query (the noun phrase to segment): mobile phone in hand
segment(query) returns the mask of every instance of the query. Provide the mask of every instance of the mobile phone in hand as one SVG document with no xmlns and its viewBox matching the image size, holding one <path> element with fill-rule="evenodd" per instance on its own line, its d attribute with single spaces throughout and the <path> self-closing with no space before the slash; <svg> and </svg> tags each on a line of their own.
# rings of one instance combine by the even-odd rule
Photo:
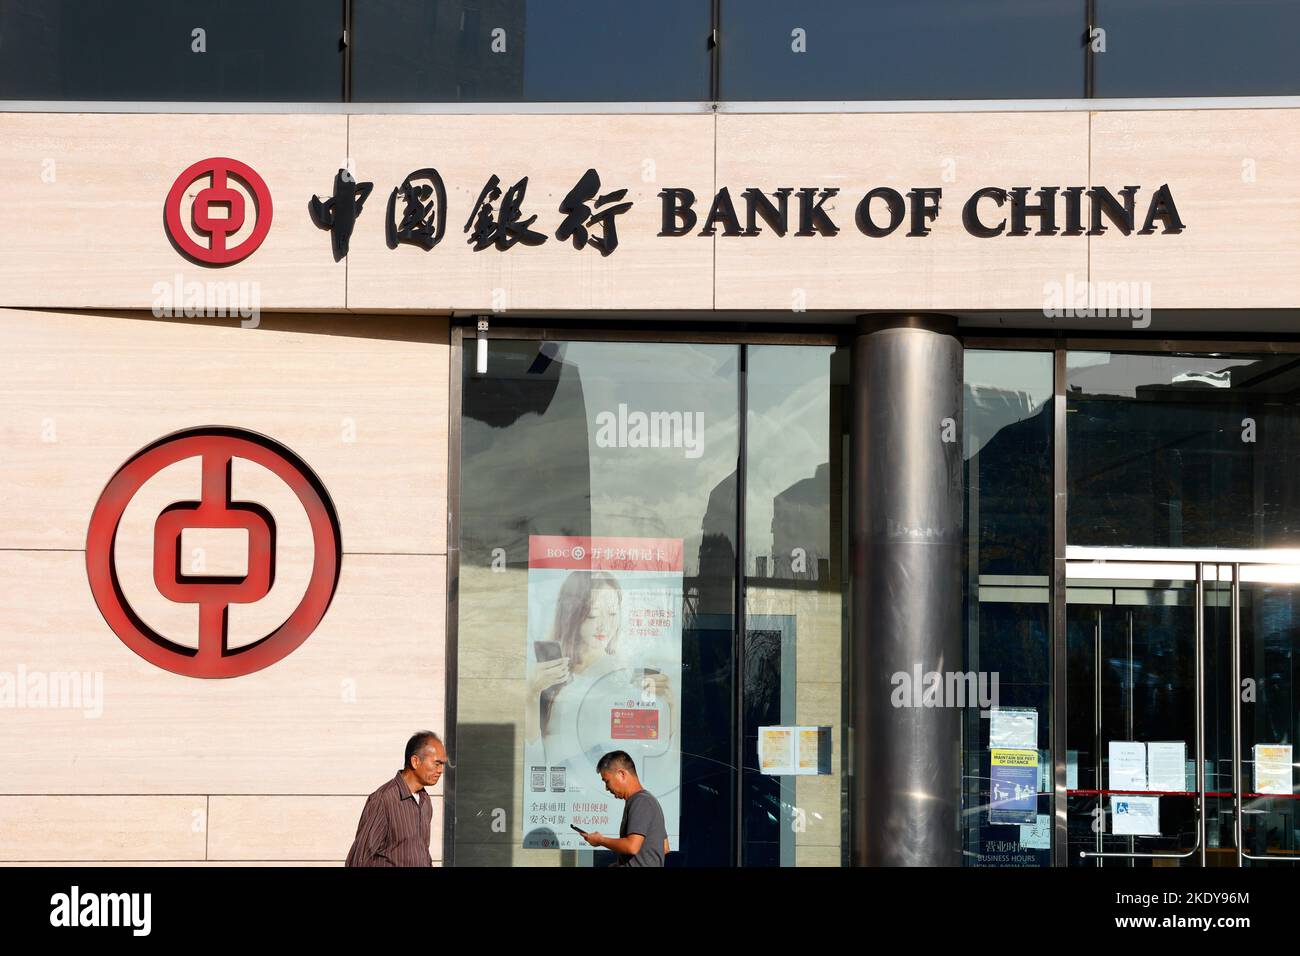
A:
<svg viewBox="0 0 1300 956">
<path fill-rule="evenodd" d="M 571 828 L 577 832 L 585 837 L 587 835 L 587 831 L 583 830 L 575 825 L 570 824 Z"/>
</svg>

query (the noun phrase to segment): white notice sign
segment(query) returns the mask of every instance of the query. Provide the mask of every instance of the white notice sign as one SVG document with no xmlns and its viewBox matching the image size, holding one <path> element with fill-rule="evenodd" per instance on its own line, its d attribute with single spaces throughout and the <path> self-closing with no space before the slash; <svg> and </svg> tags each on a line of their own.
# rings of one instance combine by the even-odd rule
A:
<svg viewBox="0 0 1300 956">
<path fill-rule="evenodd" d="M 1035 825 L 1020 825 L 1020 845 L 1022 849 L 1051 849 L 1051 816 L 1044 814 L 1037 814 Z"/>
<path fill-rule="evenodd" d="M 1257 744 L 1254 748 L 1254 768 L 1255 792 L 1263 794 L 1293 794 L 1292 773 L 1292 745 L 1267 745 Z"/>
<path fill-rule="evenodd" d="M 1122 791 L 1147 790 L 1147 765 L 1145 744 L 1141 742 L 1121 741 L 1109 741 L 1109 789 Z"/>
<path fill-rule="evenodd" d="M 1036 709 L 995 709 L 990 712 L 990 728 L 989 749 L 1011 749 L 1038 750 L 1038 715 Z"/>
<path fill-rule="evenodd" d="M 1175 742 L 1147 742 L 1147 789 L 1168 792 L 1186 792 L 1186 743 L 1182 741 Z"/>
<path fill-rule="evenodd" d="M 1159 797 L 1137 796 L 1111 796 L 1112 832 L 1116 835 L 1159 835 Z"/>
</svg>

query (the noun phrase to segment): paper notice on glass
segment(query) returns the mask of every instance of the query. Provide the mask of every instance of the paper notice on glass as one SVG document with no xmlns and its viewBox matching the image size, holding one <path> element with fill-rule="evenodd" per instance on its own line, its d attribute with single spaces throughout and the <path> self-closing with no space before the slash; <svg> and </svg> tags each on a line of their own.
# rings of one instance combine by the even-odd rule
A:
<svg viewBox="0 0 1300 956">
<path fill-rule="evenodd" d="M 1176 792 L 1186 792 L 1186 743 L 1182 741 L 1175 742 L 1147 742 L 1147 789 L 1155 791 Z"/>
<path fill-rule="evenodd" d="M 758 728 L 759 772 L 768 775 L 813 775 L 830 773 L 831 751 L 830 726 L 771 726 Z"/>
<path fill-rule="evenodd" d="M 797 770 L 804 774 L 817 774 L 819 765 L 819 749 L 820 733 L 818 727 L 796 727 L 798 744 L 797 761 Z"/>
<path fill-rule="evenodd" d="M 796 741 L 794 727 L 759 727 L 758 740 L 759 768 L 761 773 L 769 775 L 782 775 L 792 773 L 795 768 L 795 753 Z"/>
<path fill-rule="evenodd" d="M 1034 825 L 1021 825 L 1020 830 L 1020 845 L 1022 849 L 1050 849 L 1051 843 L 1051 835 L 1050 816 L 1046 814 L 1038 814 Z"/>
<path fill-rule="evenodd" d="M 1293 794 L 1292 771 L 1292 745 L 1265 745 L 1257 744 L 1254 748 L 1254 792 L 1264 794 Z"/>
<path fill-rule="evenodd" d="M 1112 832 L 1116 835 L 1159 835 L 1159 797 L 1137 796 L 1111 796 Z"/>
<path fill-rule="evenodd" d="M 1110 741 L 1108 750 L 1109 756 L 1109 789 L 1122 791 L 1147 790 L 1147 765 L 1145 744 L 1141 742 L 1121 741 Z"/>
<path fill-rule="evenodd" d="M 1067 750 L 1067 790 L 1075 790 L 1079 789 L 1079 778 L 1078 751 L 1072 750 Z"/>
<path fill-rule="evenodd" d="M 1004 708 L 990 711 L 990 728 L 989 749 L 1038 749 L 1038 714 L 1035 709 L 1017 708 L 1010 709 Z"/>
<path fill-rule="evenodd" d="M 1038 750 L 1007 750 L 999 749 L 990 751 L 990 787 L 989 820 L 990 824 L 1015 825 L 1033 825 L 1036 821 L 1038 766 Z"/>
</svg>

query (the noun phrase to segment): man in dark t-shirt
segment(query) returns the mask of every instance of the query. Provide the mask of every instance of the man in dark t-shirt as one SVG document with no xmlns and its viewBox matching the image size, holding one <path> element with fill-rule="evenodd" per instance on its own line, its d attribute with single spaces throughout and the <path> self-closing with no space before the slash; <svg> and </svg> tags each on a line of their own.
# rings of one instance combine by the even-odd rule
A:
<svg viewBox="0 0 1300 956">
<path fill-rule="evenodd" d="M 617 866 L 636 867 L 663 867 L 665 857 L 669 850 L 665 819 L 661 806 L 655 797 L 641 786 L 632 758 L 625 751 L 616 751 L 604 754 L 597 766 L 597 770 L 605 784 L 607 792 L 625 801 L 619 839 L 612 838 L 593 831 L 583 835 L 590 846 L 613 850 L 618 856 Z"/>
</svg>

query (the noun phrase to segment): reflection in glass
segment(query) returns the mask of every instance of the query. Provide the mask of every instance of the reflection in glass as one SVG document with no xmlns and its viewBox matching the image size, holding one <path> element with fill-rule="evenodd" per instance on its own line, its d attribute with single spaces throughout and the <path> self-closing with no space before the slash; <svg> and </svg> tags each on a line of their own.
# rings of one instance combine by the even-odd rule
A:
<svg viewBox="0 0 1300 956">
<path fill-rule="evenodd" d="M 1106 30 L 1106 52 L 1095 56 L 1094 94 L 1099 97 L 1221 96 L 1292 95 L 1300 92 L 1300 65 L 1295 54 L 1295 37 L 1300 31 L 1300 6 L 1289 0 L 1096 0 L 1096 24 Z"/>
<path fill-rule="evenodd" d="M 710 63 L 707 41 L 711 25 L 709 0 L 658 0 L 654 3 L 609 3 L 593 0 L 353 0 L 352 99 L 362 102 L 541 102 L 704 101 L 709 99 Z"/>
<path fill-rule="evenodd" d="M 343 97 L 343 10 L 338 0 L 105 0 L 0 0 L 0 99 L 69 100 L 338 102 Z"/>
<path fill-rule="evenodd" d="M 1068 541 L 1070 545 L 1245 548 L 1295 546 L 1300 540 L 1300 486 L 1293 479 L 1300 470 L 1300 355 L 1153 355 L 1072 351 L 1068 357 Z"/>
<path fill-rule="evenodd" d="M 1053 355 L 1048 352 L 965 351 L 964 443 L 967 541 L 964 612 L 967 673 L 976 672 L 991 691 L 996 675 L 997 707 L 1036 710 L 1039 790 L 1036 827 L 990 822 L 991 759 L 990 738 L 991 718 L 975 703 L 968 703 L 964 713 L 963 845 L 967 866 L 1047 866 L 1051 861 L 1050 788 L 1052 757 L 1049 732 L 1051 639 L 1050 582 L 1052 563 L 1052 435 Z"/>
<path fill-rule="evenodd" d="M 743 857 L 746 866 L 840 866 L 846 849 L 846 775 L 842 772 L 843 736 L 842 678 L 845 631 L 843 552 L 844 459 L 847 446 L 847 353 L 830 347 L 747 346 L 747 413 L 745 524 L 745 576 Z M 829 727 L 831 751 L 828 773 L 813 775 L 767 775 L 757 771 L 758 728 L 768 726 Z"/>
<path fill-rule="evenodd" d="M 953 0 L 820 0 L 816 4 L 791 0 L 721 0 L 720 100 L 825 100 L 1067 98 L 1084 96 L 1084 0 L 1003 0 L 995 4 Z"/>
<path fill-rule="evenodd" d="M 1241 635 L 1241 789 L 1249 795 L 1244 801 L 1242 846 L 1247 853 L 1300 859 L 1300 811 L 1297 807 L 1294 766 L 1297 742 L 1300 738 L 1300 703 L 1297 699 L 1297 684 L 1300 679 L 1300 587 L 1294 584 L 1255 583 L 1244 579 L 1240 589 Z M 1247 865 L 1278 866 L 1273 862 L 1247 861 Z M 1264 753 L 1256 748 L 1271 748 Z"/>
<path fill-rule="evenodd" d="M 543 535 L 681 540 L 684 572 L 675 610 L 681 617 L 681 687 L 660 687 L 671 699 L 660 724 L 680 746 L 680 848 L 669 856 L 669 865 L 728 865 L 734 858 L 733 648 L 736 554 L 739 346 L 493 340 L 487 375 L 476 374 L 473 350 L 466 350 L 462 374 L 460 575 L 458 600 L 455 864 L 460 865 L 546 865 L 607 862 L 605 852 L 546 849 L 545 826 L 522 827 L 524 754 L 544 739 L 553 752 L 608 746 L 608 733 L 586 733 L 594 726 L 582 707 L 617 677 L 617 653 L 635 637 L 628 607 L 634 596 L 624 582 L 618 594 L 602 579 L 559 572 L 545 621 L 530 621 L 529 537 Z M 625 426 L 637 412 L 662 412 L 700 425 L 657 443 Z M 572 670 L 556 681 L 528 680 L 530 658 L 537 666 L 562 658 Z M 493 827 L 493 808 L 508 808 L 506 832 Z M 580 620 L 564 611 L 568 605 L 581 608 Z M 568 760 L 545 760 L 544 766 L 568 766 Z"/>
</svg>

